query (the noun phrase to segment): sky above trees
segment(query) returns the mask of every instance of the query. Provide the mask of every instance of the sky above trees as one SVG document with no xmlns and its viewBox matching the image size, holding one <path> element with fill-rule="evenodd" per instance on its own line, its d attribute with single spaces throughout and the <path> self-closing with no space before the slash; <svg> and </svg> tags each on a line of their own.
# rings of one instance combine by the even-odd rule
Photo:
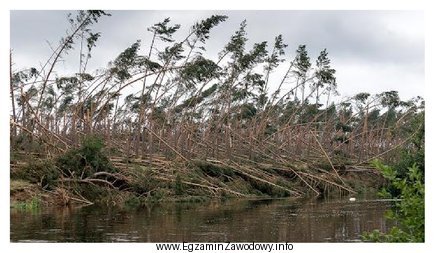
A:
<svg viewBox="0 0 435 253">
<path fill-rule="evenodd" d="M 188 33 L 190 27 L 196 22 L 215 14 L 228 15 L 228 20 L 212 30 L 205 46 L 207 57 L 216 61 L 219 53 L 242 21 L 246 18 L 247 24 L 248 45 L 267 40 L 271 46 L 276 35 L 282 34 L 284 43 L 289 45 L 285 50 L 286 59 L 292 59 L 299 45 L 304 43 L 313 62 L 323 48 L 328 50 L 332 67 L 336 69 L 338 91 L 343 96 L 351 96 L 360 92 L 378 93 L 389 90 L 397 90 L 402 100 L 417 96 L 424 96 L 424 19 L 423 12 L 415 11 L 109 11 L 113 16 L 103 18 L 93 29 L 102 33 L 98 41 L 88 69 L 103 68 L 121 52 L 137 40 L 142 40 L 143 54 L 151 41 L 151 35 L 147 28 L 169 16 L 173 24 L 181 24 L 181 29 L 175 37 L 180 39 Z M 51 53 L 50 47 L 55 47 L 68 26 L 67 17 L 68 11 L 11 11 L 11 47 L 13 51 L 14 68 L 18 70 L 26 67 L 39 66 L 44 63 Z M 77 72 L 79 59 L 78 54 L 71 52 L 60 65 L 58 70 L 67 73 Z M 274 76 L 278 79 L 288 66 L 283 66 L 275 71 Z M 271 87 L 273 91 L 273 77 L 271 77 Z"/>
</svg>

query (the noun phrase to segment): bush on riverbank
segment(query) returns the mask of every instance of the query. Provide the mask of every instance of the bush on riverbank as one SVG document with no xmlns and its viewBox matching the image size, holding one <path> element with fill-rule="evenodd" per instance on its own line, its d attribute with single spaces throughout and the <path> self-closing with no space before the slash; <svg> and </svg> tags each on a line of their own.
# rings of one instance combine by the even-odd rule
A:
<svg viewBox="0 0 435 253">
<path fill-rule="evenodd" d="M 422 173 L 415 163 L 412 167 L 408 167 L 405 177 L 398 177 L 399 173 L 391 167 L 385 165 L 378 161 L 374 161 L 374 165 L 383 173 L 383 176 L 389 180 L 396 193 L 399 193 L 397 197 L 394 196 L 384 188 L 382 192 L 382 196 L 388 198 L 397 198 L 401 200 L 395 203 L 394 209 L 387 212 L 386 216 L 388 219 L 397 221 L 399 225 L 394 227 L 387 233 L 382 233 L 378 230 L 363 235 L 363 240 L 378 242 L 424 242 L 425 228 L 424 223 L 425 219 L 424 212 L 425 207 L 424 202 L 424 182 Z"/>
</svg>

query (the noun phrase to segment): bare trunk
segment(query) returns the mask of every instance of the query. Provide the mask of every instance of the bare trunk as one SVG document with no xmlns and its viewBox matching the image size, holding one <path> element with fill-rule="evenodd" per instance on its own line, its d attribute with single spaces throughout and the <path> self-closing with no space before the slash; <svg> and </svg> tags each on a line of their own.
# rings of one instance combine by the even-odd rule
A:
<svg viewBox="0 0 435 253">
<path fill-rule="evenodd" d="M 12 107 L 12 113 L 13 119 L 12 117 L 13 122 L 17 122 L 16 112 L 15 105 L 15 99 L 13 83 L 12 64 L 12 52 L 10 52 L 10 92 Z M 17 130 L 16 125 L 13 125 L 12 128 L 13 137 L 16 137 L 17 135 Z"/>
</svg>

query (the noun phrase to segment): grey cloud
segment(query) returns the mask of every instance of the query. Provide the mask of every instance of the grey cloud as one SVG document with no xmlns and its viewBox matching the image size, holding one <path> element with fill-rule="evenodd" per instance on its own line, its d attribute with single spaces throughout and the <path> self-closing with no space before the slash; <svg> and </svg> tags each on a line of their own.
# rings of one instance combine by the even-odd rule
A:
<svg viewBox="0 0 435 253">
<path fill-rule="evenodd" d="M 46 40 L 52 43 L 58 42 L 60 36 L 64 35 L 68 26 L 67 17 L 68 11 L 23 11 L 11 11 L 10 15 L 11 19 L 11 44 L 12 48 L 19 48 L 28 52 L 36 52 L 47 47 Z"/>
<path fill-rule="evenodd" d="M 92 28 L 103 33 L 94 52 L 91 67 L 103 67 L 119 53 L 138 39 L 142 40 L 144 51 L 148 46 L 151 36 L 145 29 L 153 24 L 161 21 L 166 17 L 171 17 L 173 23 L 180 23 L 182 27 L 177 38 L 182 39 L 188 32 L 189 28 L 194 22 L 214 14 L 224 14 L 229 16 L 228 20 L 212 30 L 210 37 L 205 46 L 209 56 L 217 55 L 231 36 L 238 28 L 241 21 L 246 19 L 249 44 L 266 40 L 272 43 L 275 35 L 282 34 L 285 43 L 289 45 L 287 49 L 287 57 L 293 57 L 298 44 L 306 44 L 312 58 L 316 57 L 322 48 L 327 48 L 330 53 L 332 64 L 337 63 L 336 67 L 349 65 L 365 67 L 370 66 L 383 66 L 389 69 L 388 73 L 398 75 L 393 79 L 399 81 L 404 69 L 410 71 L 419 80 L 423 82 L 424 78 L 424 21 L 422 17 L 422 12 L 410 11 L 286 11 L 282 10 L 274 11 L 205 11 L 110 11 L 113 17 L 106 17 Z M 55 42 L 63 35 L 67 27 L 66 17 L 67 11 L 11 11 L 11 44 L 20 60 L 24 57 L 41 59 L 41 55 L 48 54 L 47 46 L 44 40 Z M 386 85 L 390 85 L 389 77 L 381 76 L 386 72 L 371 73 L 370 81 L 375 78 Z M 388 23 L 396 22 L 396 28 L 390 27 Z M 407 33 L 406 29 L 412 30 L 412 34 Z M 420 91 L 423 92 L 423 83 L 421 83 Z M 401 24 L 409 26 L 401 28 Z M 395 18 L 392 22 L 388 18 Z M 353 73 L 346 73 L 347 77 Z M 357 82 L 364 83 L 364 79 Z M 337 68 L 339 74 L 341 69 Z"/>
</svg>

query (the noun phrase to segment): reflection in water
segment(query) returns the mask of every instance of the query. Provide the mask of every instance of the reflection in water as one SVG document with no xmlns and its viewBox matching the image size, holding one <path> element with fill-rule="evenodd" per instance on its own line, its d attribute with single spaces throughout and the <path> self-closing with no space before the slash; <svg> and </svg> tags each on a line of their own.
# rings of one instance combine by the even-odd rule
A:
<svg viewBox="0 0 435 253">
<path fill-rule="evenodd" d="M 392 225 L 384 219 L 384 214 L 391 206 L 389 202 L 369 201 L 349 202 L 345 200 L 291 200 L 287 199 L 269 200 L 252 200 L 217 202 L 202 204 L 183 203 L 151 204 L 143 208 L 133 210 L 103 209 L 93 206 L 74 209 L 69 208 L 44 210 L 38 213 L 21 212 L 16 210 L 11 210 L 11 242 L 38 242 L 42 241 L 59 242 L 180 242 L 202 242 L 206 241 L 217 242 L 323 242 L 358 241 L 362 232 L 377 229 L 385 231 Z"/>
</svg>

